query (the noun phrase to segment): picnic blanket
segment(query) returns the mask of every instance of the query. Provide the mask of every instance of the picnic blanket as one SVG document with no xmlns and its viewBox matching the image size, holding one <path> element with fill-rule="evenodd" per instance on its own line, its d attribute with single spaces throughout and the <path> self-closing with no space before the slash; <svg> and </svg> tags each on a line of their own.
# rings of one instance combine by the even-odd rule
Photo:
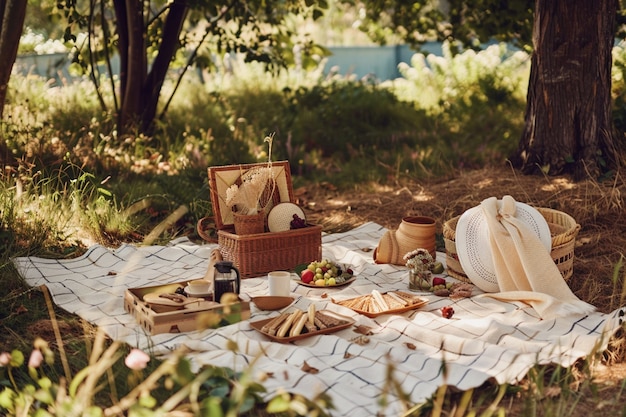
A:
<svg viewBox="0 0 626 417">
<path fill-rule="evenodd" d="M 323 257 L 351 266 L 358 278 L 349 285 L 335 288 L 310 288 L 292 280 L 291 289 L 296 298 L 294 306 L 305 310 L 314 302 L 318 310 L 327 309 L 354 318 L 356 324 L 371 328 L 367 344 L 359 344 L 355 326 L 330 334 L 307 338 L 288 344 L 274 343 L 250 326 L 250 322 L 275 316 L 277 312 L 260 311 L 251 303 L 251 319 L 218 329 L 148 336 L 123 307 L 123 294 L 127 288 L 148 286 L 183 281 L 204 276 L 213 244 L 197 244 L 185 238 L 176 239 L 166 246 L 139 247 L 127 244 L 114 249 L 96 245 L 76 259 L 62 260 L 28 257 L 13 259 L 19 272 L 30 286 L 47 285 L 57 305 L 100 327 L 112 338 L 161 356 L 183 345 L 191 349 L 190 358 L 195 369 L 207 364 L 246 370 L 253 364 L 252 376 L 271 375 L 261 383 L 268 389 L 268 398 L 281 389 L 311 397 L 322 392 L 329 395 L 334 405 L 333 416 L 398 416 L 406 409 L 402 396 L 407 394 L 413 404 L 430 398 L 438 387 L 445 384 L 464 390 L 480 386 L 487 380 L 513 384 L 521 380 L 534 365 L 554 363 L 567 367 L 579 359 L 604 350 L 611 335 L 621 326 L 626 307 L 607 314 L 597 313 L 544 320 L 528 305 L 521 302 L 478 297 L 453 300 L 424 293 L 429 302 L 419 309 L 396 315 L 386 315 L 370 318 L 331 302 L 369 293 L 375 289 L 382 292 L 408 288 L 408 273 L 405 267 L 373 263 L 372 252 L 386 229 L 376 223 L 367 223 L 348 232 L 322 235 Z M 267 294 L 268 286 L 266 277 L 243 279 L 242 298 Z M 451 319 L 443 318 L 439 309 L 451 305 L 455 312 Z M 238 347 L 236 351 L 229 349 L 230 341 L 235 341 Z M 309 372 L 303 366 L 305 362 L 318 372 Z M 437 253 L 437 259 L 445 263 L 445 254 Z M 393 391 L 396 385 L 402 392 Z"/>
</svg>

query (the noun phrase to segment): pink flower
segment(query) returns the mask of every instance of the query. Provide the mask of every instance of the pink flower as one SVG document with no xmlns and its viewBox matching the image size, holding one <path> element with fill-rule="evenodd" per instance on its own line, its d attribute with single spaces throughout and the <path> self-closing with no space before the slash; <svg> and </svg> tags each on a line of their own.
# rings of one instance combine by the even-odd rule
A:
<svg viewBox="0 0 626 417">
<path fill-rule="evenodd" d="M 150 360 L 150 356 L 145 353 L 142 350 L 134 348 L 130 352 L 125 359 L 125 365 L 129 368 L 133 370 L 141 370 L 145 368 Z"/>
<path fill-rule="evenodd" d="M 2 352 L 1 354 L 0 352 L 0 365 L 1 367 L 5 367 L 9 365 L 10 363 L 12 358 L 10 353 L 6 352 Z"/>
<path fill-rule="evenodd" d="M 32 351 L 32 352 L 29 359 L 28 366 L 31 368 L 38 368 L 42 363 L 44 359 L 42 352 L 38 349 L 36 349 Z"/>
</svg>

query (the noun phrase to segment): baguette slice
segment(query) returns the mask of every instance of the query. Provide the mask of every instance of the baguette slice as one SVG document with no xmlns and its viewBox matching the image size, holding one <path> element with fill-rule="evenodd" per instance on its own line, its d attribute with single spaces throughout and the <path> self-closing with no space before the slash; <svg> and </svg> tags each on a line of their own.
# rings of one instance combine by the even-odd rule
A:
<svg viewBox="0 0 626 417">
<path fill-rule="evenodd" d="M 292 337 L 300 335 L 302 333 L 305 323 L 308 322 L 308 315 L 303 313 L 301 314 L 300 314 L 298 319 L 292 326 L 290 330 L 289 336 Z"/>
<path fill-rule="evenodd" d="M 295 310 L 295 311 L 291 313 L 287 319 L 283 323 L 278 330 L 276 336 L 281 337 L 285 337 L 296 320 L 303 314 L 302 310 L 298 309 Z"/>
</svg>

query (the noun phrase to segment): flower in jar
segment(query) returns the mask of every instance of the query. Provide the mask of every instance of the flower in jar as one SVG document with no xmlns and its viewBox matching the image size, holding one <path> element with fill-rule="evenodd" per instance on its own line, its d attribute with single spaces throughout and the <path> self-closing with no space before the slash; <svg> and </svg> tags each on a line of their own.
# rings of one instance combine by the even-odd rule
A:
<svg viewBox="0 0 626 417">
<path fill-rule="evenodd" d="M 419 248 L 405 254 L 403 258 L 406 262 L 406 266 L 410 269 L 415 272 L 430 271 L 435 263 L 434 259 L 427 249 Z"/>
</svg>

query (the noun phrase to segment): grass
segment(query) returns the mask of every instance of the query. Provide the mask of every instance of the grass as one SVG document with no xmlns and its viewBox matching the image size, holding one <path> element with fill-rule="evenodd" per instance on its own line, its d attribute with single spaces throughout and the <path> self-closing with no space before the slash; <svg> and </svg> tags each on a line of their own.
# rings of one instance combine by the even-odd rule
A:
<svg viewBox="0 0 626 417">
<path fill-rule="evenodd" d="M 221 400 L 225 411 L 265 415 L 267 406 L 278 415 L 324 414 L 325 397 L 308 400 L 286 393 L 265 404 L 256 396 L 263 388 L 252 384 L 245 374 L 236 375 L 226 369 L 209 368 L 193 375 L 182 351 L 175 364 L 154 360 L 141 372 L 132 372 L 122 362 L 131 349 L 102 338 L 89 324 L 53 306 L 40 289 L 27 288 L 10 261 L 17 256 L 76 257 L 95 241 L 112 247 L 122 243 L 165 242 L 183 234 L 196 239 L 195 221 L 211 213 L 206 166 L 264 160 L 262 140 L 268 132 L 277 132 L 276 155 L 291 162 L 296 187 L 327 182 L 345 193 L 375 184 L 399 184 L 426 179 L 434 181 L 470 169 L 501 162 L 516 144 L 523 121 L 524 59 L 494 60 L 508 55 L 493 49 L 484 55 L 445 56 L 443 60 L 423 57 L 404 69 L 405 79 L 382 85 L 365 80 L 353 82 L 319 72 L 295 79 L 294 73 L 271 79 L 257 67 L 249 67 L 234 76 L 209 76 L 204 86 L 188 82 L 155 136 L 116 137 L 111 116 L 98 109 L 89 84 L 80 83 L 50 90 L 44 80 L 13 77 L 6 117 L 0 126 L 8 147 L 17 158 L 0 173 L 0 313 L 3 337 L 0 341 L 0 352 L 30 352 L 35 344 L 53 353 L 55 359 L 33 373 L 22 362 L 0 369 L 0 382 L 6 388 L 0 395 L 0 406 L 32 405 L 35 398 L 60 409 L 82 406 L 80 415 L 98 415 L 94 407 L 116 413 L 114 407 L 146 413 L 160 405 L 162 413 L 178 407 L 186 411 L 215 410 Z M 625 415 L 623 382 L 596 380 L 597 363 L 617 364 L 624 356 L 624 336 L 621 332 L 611 344 L 611 348 L 569 368 L 537 365 L 523 382 L 514 386 L 492 384 L 462 393 L 444 385 L 426 404 L 406 404 L 408 416 L 578 416 L 599 408 L 609 415 Z M 613 267 L 611 305 L 622 306 L 626 298 L 624 256 Z M 171 221 L 169 216 L 183 207 L 186 214 Z M 235 383 L 246 388 L 242 391 L 234 390 Z"/>
</svg>

